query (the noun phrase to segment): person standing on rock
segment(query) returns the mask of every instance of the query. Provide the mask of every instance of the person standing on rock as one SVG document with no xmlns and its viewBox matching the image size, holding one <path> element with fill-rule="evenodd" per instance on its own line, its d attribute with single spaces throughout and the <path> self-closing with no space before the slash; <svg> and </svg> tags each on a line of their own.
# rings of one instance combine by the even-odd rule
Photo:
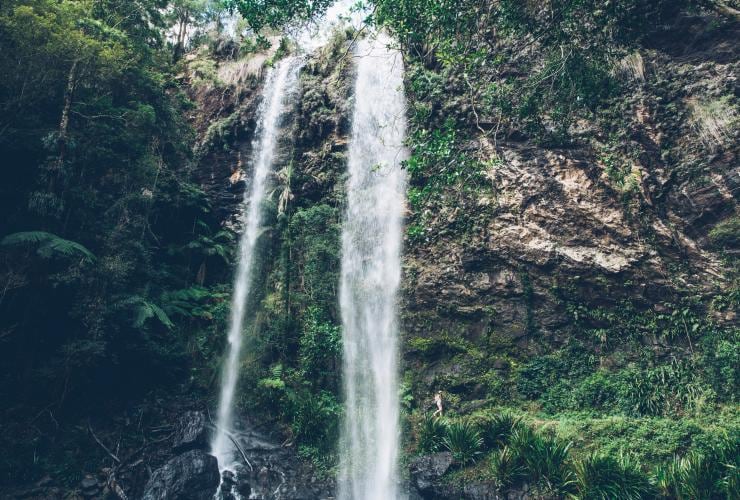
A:
<svg viewBox="0 0 740 500">
<path fill-rule="evenodd" d="M 434 402 L 437 408 L 433 415 L 433 417 L 441 417 L 442 415 L 443 410 L 442 395 L 441 391 L 437 391 L 437 392 L 434 397 Z"/>
</svg>

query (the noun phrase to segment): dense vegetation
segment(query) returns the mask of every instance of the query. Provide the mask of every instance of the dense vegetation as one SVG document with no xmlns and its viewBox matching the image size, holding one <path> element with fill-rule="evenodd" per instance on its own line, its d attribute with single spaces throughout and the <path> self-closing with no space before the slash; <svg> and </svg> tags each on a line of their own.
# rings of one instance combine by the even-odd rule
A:
<svg viewBox="0 0 740 500">
<path fill-rule="evenodd" d="M 646 303 L 630 277 L 597 276 L 594 280 L 561 272 L 540 279 L 548 285 L 533 287 L 535 268 L 518 263 L 526 316 L 521 321 L 524 335 L 535 336 L 528 349 L 490 326 L 483 339 L 472 336 L 463 321 L 438 327 L 440 313 L 408 312 L 406 321 L 415 331 L 407 341 L 409 413 L 414 436 L 409 449 L 426 452 L 448 448 L 461 468 L 450 480 L 463 484 L 475 478 L 510 487 L 525 481 L 547 494 L 580 498 L 733 498 L 738 494 L 735 457 L 738 440 L 738 329 L 735 321 L 722 321 L 723 311 L 738 310 L 736 260 L 732 251 L 726 253 L 725 287 L 703 295 L 680 283 L 677 266 L 670 293 L 657 304 Z M 525 140 L 543 149 L 575 149 L 605 165 L 605 174 L 626 215 L 650 239 L 649 219 L 659 212 L 632 177 L 626 159 L 645 154 L 643 145 L 630 143 L 629 95 L 637 90 L 633 80 L 613 68 L 634 68 L 634 56 L 659 42 L 688 13 L 716 11 L 721 5 L 692 2 L 549 2 L 545 5 L 523 2 L 388 2 L 377 3 L 376 20 L 394 30 L 408 53 L 407 86 L 411 119 L 408 199 L 412 212 L 407 228 L 409 246 L 428 259 L 433 248 L 485 244 L 485 224 L 506 211 L 496 206 L 496 172 L 504 161 L 502 151 Z M 504 411 L 514 411 L 550 437 L 534 437 L 529 430 L 512 444 L 485 438 Z M 567 341 L 543 337 L 537 311 L 544 300 L 552 302 L 569 321 Z M 687 154 L 689 147 L 677 137 L 669 154 L 674 176 L 690 179 L 709 167 Z M 429 421 L 425 398 L 435 388 L 443 388 L 451 416 L 449 423 Z M 640 91 L 671 103 L 660 119 L 674 113 L 679 89 L 668 91 L 648 82 Z M 450 358 L 447 374 L 437 366 L 432 384 L 415 370 Z M 724 140 L 699 146 L 701 161 L 730 144 Z M 732 215 L 708 236 L 715 244 L 725 239 L 719 234 L 735 220 Z M 439 213 L 455 213 L 464 209 L 465 216 L 442 222 Z M 481 315 L 495 317 L 495 303 Z M 608 140 L 590 130 L 607 130 Z"/>
<path fill-rule="evenodd" d="M 168 18 L 161 13 L 165 2 L 62 2 L 41 0 L 4 2 L 0 8 L 0 82 L 2 181 L 0 200 L 4 216 L 1 225 L 0 365 L 0 394 L 3 401 L 3 448 L 15 450 L 0 461 L 0 482 L 38 476 L 39 471 L 64 468 L 56 442 L 59 427 L 83 417 L 119 411 L 148 392 L 186 381 L 198 353 L 196 332 L 207 334 L 219 304 L 228 297 L 209 286 L 231 257 L 232 241 L 222 238 L 204 192 L 193 182 L 190 155 L 192 135 L 183 115 L 190 105 L 176 79 L 172 47 L 163 41 Z"/>
<path fill-rule="evenodd" d="M 734 6 L 711 0 L 554 0 L 547 2 L 498 1 L 378 0 L 369 5 L 367 22 L 393 32 L 406 56 L 409 123 L 407 254 L 417 260 L 435 250 L 474 245 L 487 222 L 501 215 L 493 178 L 505 159 L 504 150 L 522 143 L 549 151 L 577 151 L 604 171 L 602 178 L 640 239 L 652 243 L 670 271 L 661 294 L 646 299 L 634 277 L 624 274 L 583 276 L 549 267 L 545 273 L 520 260 L 517 265 L 527 346 L 491 327 L 478 337 L 441 302 L 430 311 L 404 311 L 404 370 L 402 398 L 407 457 L 447 450 L 455 460 L 447 482 L 490 481 L 503 490 L 529 484 L 538 494 L 578 498 L 738 498 L 740 348 L 736 207 L 695 224 L 697 235 L 724 265 L 714 288 L 689 287 L 682 276 L 702 273 L 685 253 L 661 250 L 649 221 L 665 216 L 669 189 L 684 179 L 710 184 L 712 162 L 733 157 L 732 130 L 737 128 L 737 97 L 730 92 L 686 105 L 681 73 L 655 55 L 647 81 L 642 53 L 675 42 L 687 15 L 711 19 L 704 31 L 723 37 L 738 21 Z M 203 126 L 225 101 L 253 91 L 218 80 L 223 59 L 245 61 L 271 46 L 272 29 L 311 18 L 332 4 L 328 1 L 10 0 L 0 4 L 0 209 L 0 396 L 3 402 L 0 442 L 9 453 L 0 459 L 0 487 L 51 476 L 72 487 L 84 471 L 96 469 L 102 452 L 85 430 L 91 422 L 114 427 L 110 418 L 150 405 L 174 405 L 171 400 L 212 398 L 224 340 L 235 238 L 217 198 L 204 189 L 204 160 L 234 160 L 246 141 L 238 109 Z M 341 336 L 337 297 L 344 168 L 351 72 L 346 47 L 358 33 L 341 32 L 303 68 L 300 107 L 284 131 L 293 148 L 277 174 L 269 206 L 252 327 L 255 333 L 243 373 L 240 408 L 279 428 L 286 440 L 328 474 L 334 466 L 341 407 Z M 653 105 L 668 138 L 658 151 L 648 151 L 629 126 L 637 96 Z M 669 181 L 655 190 L 645 188 L 633 165 L 649 154 L 670 165 Z M 230 10 L 243 15 L 234 49 L 225 56 L 220 17 Z M 567 321 L 558 324 L 559 338 L 547 337 L 541 303 L 550 302 Z M 429 418 L 428 398 L 437 388 L 444 392 L 446 417 Z M 442 226 L 437 215 L 452 207 L 465 213 Z M 691 119 L 702 139 L 689 143 L 682 134 Z M 266 64 L 291 50 L 284 39 Z M 490 304 L 479 314 L 495 316 Z M 122 447 L 140 445 L 133 436 Z"/>
</svg>

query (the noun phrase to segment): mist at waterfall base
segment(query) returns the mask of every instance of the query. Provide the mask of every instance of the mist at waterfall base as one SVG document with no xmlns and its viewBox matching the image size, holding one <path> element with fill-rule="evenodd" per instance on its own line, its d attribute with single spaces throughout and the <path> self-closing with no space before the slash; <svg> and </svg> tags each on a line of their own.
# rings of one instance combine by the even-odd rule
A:
<svg viewBox="0 0 740 500">
<path fill-rule="evenodd" d="M 354 110 L 348 162 L 347 209 L 343 228 L 340 300 L 343 328 L 343 351 L 345 414 L 340 446 L 339 498 L 359 500 L 399 498 L 397 465 L 399 445 L 399 412 L 397 370 L 398 325 L 396 300 L 401 276 L 402 217 L 404 206 L 405 178 L 401 163 L 405 155 L 403 144 L 406 126 L 402 55 L 388 48 L 391 40 L 382 34 L 373 39 L 360 41 L 355 50 L 357 69 Z"/>
</svg>

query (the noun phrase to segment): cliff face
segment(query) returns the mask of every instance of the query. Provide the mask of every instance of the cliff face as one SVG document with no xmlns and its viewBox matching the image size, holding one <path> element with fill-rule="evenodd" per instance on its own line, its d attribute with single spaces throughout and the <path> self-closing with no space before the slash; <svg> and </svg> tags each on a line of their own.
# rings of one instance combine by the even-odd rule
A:
<svg viewBox="0 0 740 500">
<path fill-rule="evenodd" d="M 573 139 L 566 147 L 543 147 L 514 129 L 497 140 L 492 130 L 472 129 L 458 142 L 481 164 L 476 189 L 463 192 L 456 185 L 427 200 L 410 214 L 411 224 L 423 224 L 423 230 L 407 242 L 404 305 L 407 358 L 424 391 L 446 386 L 465 400 L 487 398 L 481 379 L 489 370 L 507 366 L 506 357 L 523 363 L 531 354 L 547 352 L 578 339 L 586 342 L 604 364 L 620 349 L 620 315 L 628 307 L 631 315 L 658 315 L 688 299 L 722 325 L 736 325 L 735 311 L 711 309 L 710 301 L 733 287 L 733 250 L 713 243 L 708 233 L 719 224 L 736 219 L 740 177 L 737 160 L 736 63 L 735 29 L 726 29 L 707 39 L 702 20 L 693 18 L 677 29 L 691 28 L 696 41 L 680 49 L 664 40 L 628 56 L 613 69 L 622 86 L 619 96 L 587 120 L 581 120 L 570 129 Z M 448 335 L 463 338 L 482 351 L 485 362 L 476 368 L 464 366 L 447 358 L 429 359 L 422 348 Z M 637 328 L 632 339 L 663 356 L 686 354 L 693 333 L 670 340 L 646 328 Z M 452 93 L 446 100 L 464 108 L 463 97 L 454 93 L 460 75 L 448 74 L 446 86 Z M 426 99 L 412 94 L 414 105 Z M 671 45 L 672 53 L 662 49 L 660 43 Z M 442 381 L 442 374 L 452 374 L 453 380 Z M 598 330 L 600 338 L 584 338 Z"/>
<path fill-rule="evenodd" d="M 611 61 L 610 76 L 617 89 L 595 109 L 569 124 L 566 140 L 547 140 L 518 124 L 515 117 L 482 108 L 490 85 L 507 85 L 523 63 L 514 57 L 471 83 L 470 76 L 407 56 L 411 152 L 402 298 L 402 396 L 408 455 L 422 452 L 419 423 L 430 410 L 432 393 L 441 389 L 447 414 L 454 419 L 479 418 L 505 407 L 551 434 L 576 442 L 574 453 L 628 448 L 648 465 L 689 450 L 702 450 L 721 435 L 737 430 L 735 354 L 737 323 L 736 235 L 738 187 L 736 26 L 732 23 L 711 29 L 711 18 L 686 18 Z M 301 75 L 301 93 L 283 151 L 289 165 L 276 173 L 265 250 L 252 363 L 244 371 L 242 411 L 277 425 L 274 429 L 330 477 L 341 409 L 337 296 L 340 227 L 344 204 L 345 156 L 351 106 L 352 59 L 346 55 L 347 34 L 337 34 L 331 45 L 308 61 Z M 426 483 L 441 498 L 487 498 L 495 493 L 484 462 L 472 471 L 454 466 Z M 412 485 L 431 473 L 425 462 L 412 463 Z M 536 66 L 537 48 L 528 46 L 519 57 Z M 229 170 L 212 174 L 223 185 Z M 474 488 L 461 487 L 475 474 Z M 500 47 L 509 56 L 518 45 Z M 712 424 L 713 412 L 726 417 Z M 648 427 L 657 437 L 645 439 Z"/>
<path fill-rule="evenodd" d="M 411 151 L 402 297 L 402 395 L 408 455 L 422 452 L 420 423 L 429 411 L 432 393 L 442 390 L 446 413 L 452 418 L 480 418 L 504 407 L 556 436 L 576 442 L 575 453 L 628 448 L 648 465 L 689 450 L 701 450 L 720 435 L 738 429 L 733 403 L 738 386 L 733 350 L 737 343 L 737 203 L 740 184 L 737 142 L 737 25 L 729 22 L 715 28 L 711 18 L 689 17 L 612 59 L 608 74 L 616 88 L 596 108 L 569 123 L 565 139 L 544 139 L 501 109 L 483 106 L 490 88 L 507 86 L 526 67 L 537 66 L 537 48 L 513 40 L 500 46 L 505 61 L 471 81 L 469 75 L 408 55 L 407 64 Z M 308 60 L 301 74 L 300 97 L 284 132 L 281 167 L 274 177 L 264 249 L 251 363 L 243 370 L 241 411 L 266 423 L 331 478 L 340 413 L 338 281 L 340 227 L 344 201 L 345 157 L 352 98 L 352 64 L 346 50 L 349 34 L 338 33 L 327 48 Z M 237 212 L 248 167 L 260 65 L 249 59 L 218 64 L 219 84 L 193 90 L 201 108 L 193 119 L 201 138 L 197 151 L 203 184 L 226 222 Z M 436 476 L 433 470 L 441 457 L 412 462 L 411 482 L 421 493 L 449 497 L 487 498 L 495 491 L 484 465 L 474 467 L 476 482 L 467 488 L 472 472 L 455 466 Z M 554 117 L 545 116 L 544 129 L 554 132 Z M 712 413 L 726 416 L 712 424 Z M 657 434 L 646 440 L 647 427 Z"/>
</svg>

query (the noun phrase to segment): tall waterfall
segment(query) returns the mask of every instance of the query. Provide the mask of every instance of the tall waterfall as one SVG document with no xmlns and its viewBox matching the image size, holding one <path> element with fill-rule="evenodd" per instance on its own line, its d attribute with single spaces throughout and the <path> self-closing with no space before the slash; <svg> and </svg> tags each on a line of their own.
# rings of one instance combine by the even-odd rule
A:
<svg viewBox="0 0 740 500">
<path fill-rule="evenodd" d="M 238 263 L 232 299 L 227 351 L 222 370 L 222 381 L 217 420 L 217 429 L 212 444 L 212 453 L 217 457 L 221 471 L 232 466 L 235 460 L 235 449 L 228 434 L 233 428 L 234 402 L 244 339 L 245 314 L 251 290 L 256 248 L 262 225 L 262 205 L 266 195 L 267 177 L 273 166 L 278 138 L 280 119 L 285 109 L 287 100 L 297 86 L 300 61 L 292 57 L 283 60 L 267 75 L 263 89 L 262 101 L 258 111 L 258 122 L 253 143 L 253 172 L 251 189 L 245 192 L 244 202 L 246 209 L 243 231 L 239 244 Z"/>
<path fill-rule="evenodd" d="M 402 58 L 399 52 L 389 49 L 390 40 L 383 34 L 374 39 L 361 41 L 356 49 L 357 71 L 355 87 L 355 104 L 349 153 L 348 205 L 343 230 L 340 302 L 343 325 L 344 384 L 346 407 L 340 451 L 339 498 L 357 500 L 392 500 L 399 497 L 397 470 L 399 442 L 399 412 L 397 370 L 398 321 L 396 303 L 401 274 L 400 259 L 404 202 L 405 176 L 400 164 L 405 154 L 403 143 L 406 125 Z"/>
</svg>

